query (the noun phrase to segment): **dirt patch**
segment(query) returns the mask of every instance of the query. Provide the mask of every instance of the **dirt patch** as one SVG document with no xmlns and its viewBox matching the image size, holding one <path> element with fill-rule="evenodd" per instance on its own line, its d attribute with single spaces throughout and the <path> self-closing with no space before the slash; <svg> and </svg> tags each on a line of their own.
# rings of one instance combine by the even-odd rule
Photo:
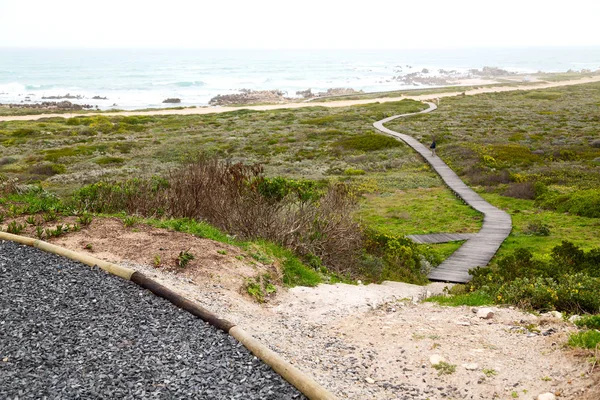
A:
<svg viewBox="0 0 600 400">
<path fill-rule="evenodd" d="M 280 287 L 276 296 L 264 305 L 257 304 L 242 290 L 246 279 L 277 268 L 254 262 L 239 248 L 177 232 L 140 225 L 126 228 L 118 218 L 95 218 L 90 227 L 50 240 L 56 244 L 135 268 L 221 316 L 238 324 L 302 370 L 314 377 L 341 399 L 535 399 L 539 393 L 551 392 L 560 395 L 559 399 L 597 398 L 598 382 L 590 373 L 590 367 L 582 357 L 564 347 L 568 335 L 575 327 L 558 319 L 537 317 L 511 308 L 494 308 L 495 316 L 488 320 L 481 319 L 468 307 L 444 307 L 419 301 L 431 294 L 441 292 L 445 285 L 437 283 L 425 287 L 388 281 L 381 285 L 321 285 L 315 288 L 299 287 L 289 290 Z M 195 257 L 184 270 L 174 266 L 180 250 L 189 250 Z M 432 367 L 429 359 L 434 354 L 445 358 L 448 366 L 439 370 Z M 156 255 L 160 255 L 161 267 L 153 266 Z M 68 219 L 62 223 L 74 223 Z"/>
</svg>

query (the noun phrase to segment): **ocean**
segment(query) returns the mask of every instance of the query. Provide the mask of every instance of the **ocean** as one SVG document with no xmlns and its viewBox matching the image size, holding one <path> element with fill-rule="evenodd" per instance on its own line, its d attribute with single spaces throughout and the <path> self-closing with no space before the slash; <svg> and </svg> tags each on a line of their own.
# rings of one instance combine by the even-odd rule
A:
<svg viewBox="0 0 600 400">
<path fill-rule="evenodd" d="M 83 49 L 0 49 L 0 103 L 42 102 L 42 97 L 72 95 L 81 98 L 68 100 L 75 103 L 90 104 L 103 109 L 115 108 L 130 109 L 165 107 L 162 101 L 168 98 L 181 98 L 181 103 L 174 106 L 206 106 L 211 98 L 220 94 L 238 93 L 241 89 L 264 90 L 280 90 L 295 98 L 297 91 L 309 89 L 316 92 L 342 87 L 369 92 L 395 90 L 423 87 L 417 84 L 399 81 L 395 78 L 427 69 L 433 77 L 441 70 L 454 70 L 460 73 L 489 66 L 521 73 L 579 71 L 583 69 L 600 70 L 600 47 L 546 47 L 541 48 L 406 50 L 215 50 Z"/>
</svg>

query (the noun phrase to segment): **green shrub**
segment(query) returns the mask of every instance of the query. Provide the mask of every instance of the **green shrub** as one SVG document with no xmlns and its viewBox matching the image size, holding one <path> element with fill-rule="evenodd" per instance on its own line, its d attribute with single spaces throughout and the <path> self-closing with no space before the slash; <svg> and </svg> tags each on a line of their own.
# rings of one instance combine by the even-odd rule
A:
<svg viewBox="0 0 600 400">
<path fill-rule="evenodd" d="M 7 227 L 7 232 L 13 234 L 17 235 L 21 233 L 25 228 L 25 226 L 21 224 L 19 224 L 15 221 L 13 221 L 9 223 Z"/>
<path fill-rule="evenodd" d="M 269 274 L 265 274 L 254 278 L 246 278 L 246 289 L 247 293 L 253 297 L 256 301 L 260 303 L 264 303 L 270 295 L 274 294 L 277 290 L 275 286 L 271 281 L 271 277 Z"/>
<path fill-rule="evenodd" d="M 185 268 L 188 264 L 189 262 L 195 258 L 193 254 L 188 251 L 190 250 L 181 250 L 176 260 L 176 266 L 180 268 Z"/>
<path fill-rule="evenodd" d="M 497 293 L 497 301 L 504 302 L 517 305 L 524 308 L 542 310 L 553 310 L 555 302 L 558 300 L 558 285 L 553 279 L 540 277 L 534 278 L 518 278 L 503 285 L 499 289 Z"/>
<path fill-rule="evenodd" d="M 488 165 L 493 167 L 498 166 L 501 164 L 508 163 L 511 165 L 530 165 L 543 159 L 540 156 L 532 153 L 530 149 L 527 147 L 516 144 L 497 144 L 489 147 L 492 156 L 499 165 Z"/>
<path fill-rule="evenodd" d="M 589 330 L 572 334 L 569 339 L 568 344 L 573 347 L 576 347 L 588 349 L 595 349 L 599 348 L 600 344 L 600 331 L 591 329 L 593 330 Z"/>
<path fill-rule="evenodd" d="M 447 362 L 442 361 L 437 364 L 434 364 L 432 367 L 438 371 L 438 375 L 442 375 L 453 374 L 456 370 L 456 365 L 447 363 Z"/>
<path fill-rule="evenodd" d="M 438 295 L 429 297 L 424 301 L 429 302 L 435 302 L 441 305 L 450 306 L 482 306 L 494 304 L 494 299 L 489 295 L 482 292 L 473 292 L 471 293 L 459 294 L 447 296 L 445 295 Z"/>
<path fill-rule="evenodd" d="M 574 322 L 579 327 L 583 327 L 591 329 L 595 329 L 600 330 L 600 315 L 586 315 L 588 316 L 584 316 Z"/>
<path fill-rule="evenodd" d="M 321 126 L 328 125 L 334 122 L 339 121 L 341 116 L 337 115 L 328 115 L 326 116 L 308 119 L 300 121 L 301 124 L 314 125 Z"/>
<path fill-rule="evenodd" d="M 560 193 L 553 191 L 549 191 L 538 197 L 536 203 L 539 207 L 546 209 L 556 210 L 560 212 L 567 212 L 585 217 L 596 218 L 600 218 L 600 189 L 589 189 L 577 191 L 570 193 Z"/>
<path fill-rule="evenodd" d="M 123 158 L 117 157 L 102 157 L 93 161 L 99 165 L 117 164 L 122 163 L 125 161 Z"/>
<path fill-rule="evenodd" d="M 88 213 L 84 213 L 80 215 L 79 215 L 77 219 L 80 224 L 84 226 L 86 226 L 90 225 L 93 219 L 93 217 Z"/>
<path fill-rule="evenodd" d="M 23 137 L 35 135 L 37 132 L 38 131 L 32 128 L 20 128 L 15 130 L 14 130 L 11 135 L 15 137 Z"/>
<path fill-rule="evenodd" d="M 320 185 L 314 181 L 288 179 L 283 177 L 275 177 L 273 178 L 268 178 L 260 179 L 256 181 L 258 192 L 268 199 L 276 201 L 281 201 L 287 196 L 292 195 L 296 196 L 301 202 L 318 200 L 323 194 L 322 185 Z"/>
<path fill-rule="evenodd" d="M 66 166 L 62 164 L 57 164 L 55 163 L 51 164 L 45 163 L 41 163 L 43 164 L 38 164 L 30 167 L 28 171 L 32 174 L 50 176 L 61 174 L 66 172 Z"/>
<path fill-rule="evenodd" d="M 525 235 L 540 236 L 549 236 L 550 234 L 550 230 L 549 226 L 541 222 L 532 222 L 528 224 L 528 225 L 524 230 Z"/>
<path fill-rule="evenodd" d="M 546 91 L 530 91 L 532 92 L 527 92 L 525 95 L 526 98 L 537 100 L 555 100 L 559 99 L 563 94 L 560 92 Z"/>
<path fill-rule="evenodd" d="M 473 278 L 469 284 L 470 290 L 490 296 L 497 302 L 515 304 L 529 309 L 550 310 L 554 309 L 574 313 L 584 312 L 595 313 L 600 312 L 600 248 L 586 252 L 569 242 L 564 241 L 561 245 L 554 247 L 551 254 L 543 260 L 535 259 L 528 249 L 518 249 L 512 254 L 502 258 L 493 266 L 470 270 Z"/>
<path fill-rule="evenodd" d="M 355 150 L 368 152 L 397 147 L 401 145 L 399 141 L 389 136 L 378 134 L 365 134 L 339 140 L 333 143 L 333 147 L 340 147 L 347 150 Z"/>
<path fill-rule="evenodd" d="M 361 169 L 357 169 L 349 168 L 343 171 L 344 175 L 352 176 L 363 175 L 365 174 L 365 171 Z"/>
<path fill-rule="evenodd" d="M 427 282 L 427 263 L 417 245 L 411 240 L 401 236 L 397 236 L 384 233 L 374 230 L 367 230 L 366 234 L 365 253 L 361 258 L 360 266 L 361 274 L 372 281 L 379 282 L 385 280 L 401 281 L 422 284 Z"/>
<path fill-rule="evenodd" d="M 583 273 L 578 273 L 570 275 L 565 275 L 558 280 L 557 294 L 557 298 L 554 304 L 555 309 L 572 313 L 581 312 L 596 313 L 600 313 L 600 278 L 591 277 Z"/>
</svg>

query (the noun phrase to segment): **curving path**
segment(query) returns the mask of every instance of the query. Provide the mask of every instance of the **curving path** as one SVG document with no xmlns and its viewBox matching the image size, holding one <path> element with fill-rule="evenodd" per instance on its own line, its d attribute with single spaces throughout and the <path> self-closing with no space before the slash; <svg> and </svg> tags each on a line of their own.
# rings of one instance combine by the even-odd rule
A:
<svg viewBox="0 0 600 400">
<path fill-rule="evenodd" d="M 512 222 L 509 214 L 491 205 L 469 187 L 437 156 L 431 156 L 431 150 L 409 135 L 399 133 L 386 128 L 384 124 L 397 118 L 436 111 L 437 105 L 428 102 L 429 108 L 418 113 L 397 115 L 378 121 L 373 124 L 376 129 L 393 136 L 405 142 L 420 154 L 434 169 L 453 192 L 466 203 L 476 210 L 484 214 L 484 220 L 482 228 L 477 234 L 470 238 L 456 251 L 447 259 L 429 274 L 430 280 L 462 283 L 470 281 L 469 269 L 479 266 L 486 266 L 497 251 L 500 246 L 512 230 Z"/>
</svg>

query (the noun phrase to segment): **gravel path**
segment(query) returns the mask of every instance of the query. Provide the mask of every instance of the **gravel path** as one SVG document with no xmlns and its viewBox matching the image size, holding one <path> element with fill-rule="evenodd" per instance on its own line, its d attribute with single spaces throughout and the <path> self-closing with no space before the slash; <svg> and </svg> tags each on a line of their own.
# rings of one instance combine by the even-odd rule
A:
<svg viewBox="0 0 600 400">
<path fill-rule="evenodd" d="M 255 357 L 233 338 L 131 283 L 75 262 L 25 246 L 0 241 L 0 399 L 49 398 L 127 398 L 276 399 L 299 399 L 304 397 L 270 368 Z"/>
</svg>

